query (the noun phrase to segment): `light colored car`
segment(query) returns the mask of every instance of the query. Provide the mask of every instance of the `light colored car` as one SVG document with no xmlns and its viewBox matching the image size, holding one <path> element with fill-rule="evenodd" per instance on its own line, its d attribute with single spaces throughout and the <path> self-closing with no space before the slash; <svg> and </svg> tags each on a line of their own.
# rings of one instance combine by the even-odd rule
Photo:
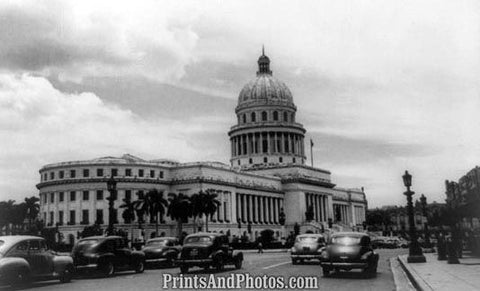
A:
<svg viewBox="0 0 480 291">
<path fill-rule="evenodd" d="M 294 245 L 291 249 L 291 254 L 292 264 L 296 264 L 301 261 L 302 263 L 306 260 L 318 259 L 319 261 L 321 258 L 321 254 L 322 250 L 325 246 L 325 237 L 321 234 L 303 234 L 296 237 Z"/>
<path fill-rule="evenodd" d="M 61 282 L 65 283 L 70 281 L 73 275 L 74 271 L 73 259 L 69 256 L 62 256 L 53 251 L 48 249 L 45 239 L 40 237 L 32 236 L 0 236 L 0 282 L 12 285 L 27 283 L 31 280 L 58 278 Z"/>
</svg>

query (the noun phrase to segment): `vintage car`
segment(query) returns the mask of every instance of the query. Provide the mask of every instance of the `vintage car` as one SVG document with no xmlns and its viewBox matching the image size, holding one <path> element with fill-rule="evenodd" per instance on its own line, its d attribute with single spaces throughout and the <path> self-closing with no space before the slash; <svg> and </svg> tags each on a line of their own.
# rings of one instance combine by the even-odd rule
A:
<svg viewBox="0 0 480 291">
<path fill-rule="evenodd" d="M 98 272 L 105 277 L 113 276 L 116 271 L 133 270 L 138 273 L 144 272 L 145 262 L 145 254 L 141 251 L 132 251 L 128 246 L 126 239 L 119 236 L 93 236 L 79 240 L 73 248 L 72 253 L 73 260 L 77 271 L 87 271 L 92 270 Z"/>
<path fill-rule="evenodd" d="M 343 270 L 349 271 L 352 269 L 361 269 L 366 273 L 373 275 L 376 274 L 379 257 L 379 255 L 372 249 L 370 237 L 364 233 L 352 232 L 339 232 L 333 234 L 321 255 L 321 264 L 324 276 L 328 276 L 332 270 L 338 271 Z"/>
<path fill-rule="evenodd" d="M 156 265 L 163 264 L 170 267 L 174 266 L 175 260 L 176 260 L 181 249 L 180 243 L 178 239 L 174 237 L 156 237 L 158 238 L 149 239 L 146 243 L 142 250 L 145 254 L 145 261 L 147 265 Z"/>
<path fill-rule="evenodd" d="M 64 283 L 69 282 L 72 278 L 74 271 L 73 259 L 69 256 L 62 256 L 53 251 L 48 249 L 45 239 L 34 236 L 0 236 L 0 282 L 12 285 L 27 283 L 31 280 L 43 280 L 57 278 Z"/>
<path fill-rule="evenodd" d="M 321 234 L 303 234 L 296 237 L 294 245 L 291 249 L 291 256 L 292 264 L 296 264 L 299 262 L 303 263 L 306 260 L 313 260 L 311 259 L 320 260 L 321 258 L 321 253 L 325 245 L 325 237 Z"/>
<path fill-rule="evenodd" d="M 182 273 L 188 272 L 189 268 L 196 266 L 205 268 L 214 267 L 218 270 L 222 270 L 224 266 L 230 264 L 234 265 L 236 269 L 240 269 L 243 261 L 243 253 L 233 250 L 229 243 L 228 238 L 226 235 L 215 233 L 195 233 L 187 236 L 184 241 L 182 249 L 176 262 Z"/>
</svg>

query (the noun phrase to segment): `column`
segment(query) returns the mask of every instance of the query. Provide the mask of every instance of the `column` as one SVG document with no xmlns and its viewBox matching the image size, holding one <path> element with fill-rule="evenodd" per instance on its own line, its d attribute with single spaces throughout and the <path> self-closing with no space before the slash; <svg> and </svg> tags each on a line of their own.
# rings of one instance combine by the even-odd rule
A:
<svg viewBox="0 0 480 291">
<path fill-rule="evenodd" d="M 267 205 L 268 219 L 268 223 L 271 224 L 272 224 L 272 216 L 271 201 L 271 197 L 267 197 Z"/>
<path fill-rule="evenodd" d="M 259 153 L 263 153 L 263 132 L 260 132 L 259 135 Z"/>
<path fill-rule="evenodd" d="M 258 208 L 257 197 L 258 196 L 254 195 L 252 197 L 252 210 L 253 208 L 252 215 L 252 221 L 253 223 L 257 223 L 257 212 Z"/>
<path fill-rule="evenodd" d="M 282 153 L 286 153 L 285 144 L 285 138 L 284 133 L 281 133 L 281 151 Z"/>
<path fill-rule="evenodd" d="M 259 206 L 259 214 L 258 219 L 259 223 L 263 224 L 264 220 L 264 216 L 263 209 L 264 206 L 263 201 L 263 197 L 259 196 L 258 198 Z"/>
<path fill-rule="evenodd" d="M 264 222 L 266 225 L 268 222 L 268 216 L 267 216 L 268 214 L 267 199 L 266 197 L 261 198 L 263 199 L 263 210 L 264 218 L 263 216 Z"/>
<path fill-rule="evenodd" d="M 241 217 L 242 223 L 245 223 L 246 221 L 245 207 L 244 194 L 240 194 L 240 198 L 241 212 Z"/>
<path fill-rule="evenodd" d="M 318 204 L 318 195 L 315 194 L 314 197 L 314 220 L 318 222 L 319 213 Z"/>
<path fill-rule="evenodd" d="M 235 193 L 235 200 L 236 206 L 235 204 L 236 208 L 235 206 L 236 211 L 235 216 L 236 214 L 237 221 L 234 222 L 237 222 L 241 220 L 241 218 L 240 203 L 239 198 L 239 194 L 237 193 Z"/>
<path fill-rule="evenodd" d="M 253 211 L 252 202 L 252 195 L 249 194 L 247 197 L 248 212 L 247 216 L 247 220 L 250 224 L 252 221 L 252 215 Z"/>
<path fill-rule="evenodd" d="M 258 144 L 256 142 L 256 133 L 253 133 L 252 136 L 252 145 L 253 149 L 252 152 L 253 154 L 257 154 L 258 152 Z"/>
<path fill-rule="evenodd" d="M 272 202 L 273 214 L 273 220 L 274 224 L 278 224 L 278 214 L 276 205 L 277 203 L 277 198 L 274 197 Z"/>
</svg>

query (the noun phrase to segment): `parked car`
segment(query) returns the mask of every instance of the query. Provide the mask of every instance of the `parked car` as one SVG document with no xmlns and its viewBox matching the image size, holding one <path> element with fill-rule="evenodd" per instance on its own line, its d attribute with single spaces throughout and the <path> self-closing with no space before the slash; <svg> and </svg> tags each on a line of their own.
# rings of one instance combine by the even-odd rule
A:
<svg viewBox="0 0 480 291">
<path fill-rule="evenodd" d="M 321 234 L 303 234 L 296 237 L 294 245 L 291 249 L 291 256 L 292 264 L 296 264 L 299 262 L 303 263 L 306 260 L 318 259 L 319 261 L 321 258 L 321 253 L 325 245 L 325 237 Z"/>
<path fill-rule="evenodd" d="M 93 270 L 99 272 L 104 276 L 113 276 L 116 271 L 123 270 L 133 270 L 138 273 L 144 272 L 145 260 L 145 254 L 141 251 L 132 251 L 128 246 L 126 239 L 119 236 L 94 236 L 82 239 L 77 242 L 73 248 L 72 255 L 75 267 L 78 271 Z"/>
<path fill-rule="evenodd" d="M 164 264 L 171 267 L 174 266 L 175 261 L 181 249 L 181 245 L 178 239 L 174 237 L 157 237 L 147 241 L 145 246 L 142 250 L 145 254 L 145 261 L 147 265 L 153 265 Z"/>
<path fill-rule="evenodd" d="M 340 232 L 332 235 L 327 245 L 321 255 L 321 264 L 324 276 L 328 276 L 333 269 L 337 271 L 344 270 L 349 271 L 353 269 L 361 269 L 366 273 L 373 275 L 376 274 L 379 257 L 379 255 L 373 251 L 370 238 L 366 233 L 348 232 Z"/>
<path fill-rule="evenodd" d="M 48 249 L 45 239 L 40 237 L 32 236 L 0 236 L 0 282 L 12 285 L 24 283 L 28 283 L 31 280 L 48 279 L 57 278 L 63 283 L 71 281 L 74 271 L 73 261 L 71 257 L 59 255 L 55 252 Z"/>
<path fill-rule="evenodd" d="M 226 235 L 215 233 L 195 233 L 187 236 L 184 241 L 183 246 L 177 261 L 176 262 L 179 266 L 182 273 L 188 272 L 189 268 L 196 266 L 206 268 L 214 267 L 218 270 L 222 270 L 225 265 L 234 265 L 236 269 L 240 269 L 242 267 L 243 257 L 243 253 L 238 251 L 234 251 L 230 244 Z"/>
</svg>

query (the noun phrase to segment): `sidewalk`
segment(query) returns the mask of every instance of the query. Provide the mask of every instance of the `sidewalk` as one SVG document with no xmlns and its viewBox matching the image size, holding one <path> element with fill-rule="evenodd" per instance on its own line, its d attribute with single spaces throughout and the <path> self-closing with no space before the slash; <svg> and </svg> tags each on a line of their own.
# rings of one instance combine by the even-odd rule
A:
<svg viewBox="0 0 480 291">
<path fill-rule="evenodd" d="M 266 253 L 272 253 L 287 252 L 290 250 L 288 249 L 264 249 L 263 252 Z M 258 253 L 258 249 L 244 249 L 246 250 L 236 249 L 244 253 Z"/>
<path fill-rule="evenodd" d="M 398 259 L 402 267 L 411 281 L 413 285 L 417 287 L 417 290 L 429 291 L 430 290 L 456 290 L 461 291 L 476 290 L 480 290 L 480 258 L 476 257 L 465 257 L 460 259 L 460 264 L 447 264 L 447 261 L 437 261 L 437 254 L 427 253 L 429 254 L 424 254 L 427 260 L 427 263 L 407 263 L 407 255 L 399 256 Z"/>
</svg>

